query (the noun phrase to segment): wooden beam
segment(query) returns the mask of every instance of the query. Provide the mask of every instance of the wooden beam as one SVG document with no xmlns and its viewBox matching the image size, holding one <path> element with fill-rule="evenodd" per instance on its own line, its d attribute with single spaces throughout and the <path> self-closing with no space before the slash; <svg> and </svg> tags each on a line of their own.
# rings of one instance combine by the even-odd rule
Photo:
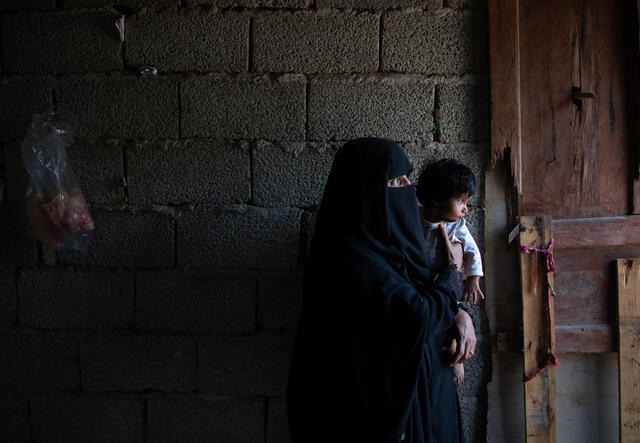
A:
<svg viewBox="0 0 640 443">
<path fill-rule="evenodd" d="M 551 331 L 548 331 L 547 310 L 547 291 L 546 266 L 542 258 L 534 254 L 520 253 L 520 259 L 523 317 L 524 373 L 529 374 L 535 373 L 543 362 L 548 359 L 549 343 L 554 334 L 554 311 L 552 302 L 550 312 Z M 525 421 L 526 443 L 556 442 L 555 370 L 554 365 L 549 365 L 534 378 L 524 384 L 525 402 Z M 519 240 L 520 245 L 532 248 L 545 248 L 552 239 L 552 219 L 547 216 L 524 216 L 519 218 L 521 229 Z"/>
<path fill-rule="evenodd" d="M 556 325 L 554 342 L 557 354 L 572 353 L 578 353 L 583 354 L 617 352 L 618 348 L 616 343 L 617 337 L 617 327 L 609 324 L 573 324 L 571 325 Z M 520 332 L 497 332 L 494 337 L 494 343 L 498 352 L 503 352 L 507 351 L 516 352 L 523 352 L 522 335 Z"/>
<path fill-rule="evenodd" d="M 489 0 L 489 43 L 491 106 L 491 163 L 494 168 L 497 162 L 502 159 L 506 150 L 510 149 L 511 170 L 516 188 L 522 193 L 521 148 L 520 72 L 519 45 L 519 0 Z"/>
<path fill-rule="evenodd" d="M 618 306 L 619 367 L 620 439 L 622 443 L 640 442 L 640 258 L 617 260 Z"/>
</svg>

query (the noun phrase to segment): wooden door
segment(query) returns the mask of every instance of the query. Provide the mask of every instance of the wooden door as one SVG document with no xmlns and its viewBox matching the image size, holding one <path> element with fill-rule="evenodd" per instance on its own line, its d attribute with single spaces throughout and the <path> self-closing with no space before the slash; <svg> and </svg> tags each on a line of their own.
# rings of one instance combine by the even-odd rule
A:
<svg viewBox="0 0 640 443">
<path fill-rule="evenodd" d="M 604 352 L 614 350 L 615 292 L 612 264 L 616 258 L 640 256 L 640 216 L 631 215 L 640 212 L 640 188 L 638 184 L 638 97 L 639 67 L 637 1 L 581 0 L 491 0 L 490 5 L 492 116 L 492 152 L 494 163 L 509 148 L 517 196 L 516 215 L 548 215 L 552 217 L 556 260 L 559 270 L 555 275 L 557 348 L 561 352 Z"/>
<path fill-rule="evenodd" d="M 555 276 L 555 343 L 557 352 L 608 352 L 616 350 L 615 329 L 617 317 L 615 258 L 640 257 L 640 214 L 640 208 L 639 159 L 639 99 L 638 0 L 611 1 L 607 0 L 489 0 L 490 33 L 492 133 L 492 159 L 494 165 L 508 151 L 516 191 L 514 216 L 551 216 L 557 272 Z M 555 418 L 553 406 L 553 371 L 537 386 L 548 391 L 525 406 L 527 441 L 555 441 Z M 530 343 L 524 343 L 526 364 L 527 348 L 538 359 Z"/>
</svg>

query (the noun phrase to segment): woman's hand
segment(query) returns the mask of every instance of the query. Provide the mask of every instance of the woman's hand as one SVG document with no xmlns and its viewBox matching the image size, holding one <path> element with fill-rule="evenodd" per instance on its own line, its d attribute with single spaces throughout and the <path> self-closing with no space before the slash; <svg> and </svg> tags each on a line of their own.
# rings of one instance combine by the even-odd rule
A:
<svg viewBox="0 0 640 443">
<path fill-rule="evenodd" d="M 462 363 L 471 358 L 474 354 L 477 341 L 472 320 L 468 313 L 461 309 L 459 309 L 455 319 L 454 327 L 452 328 L 452 332 L 455 336 L 454 340 L 449 348 L 450 353 L 452 354 L 453 360 L 450 366 L 452 366 L 457 363 Z"/>
<path fill-rule="evenodd" d="M 445 251 L 447 258 L 449 264 L 454 264 L 457 266 L 458 270 L 462 269 L 463 257 L 462 245 L 459 243 L 452 244 L 448 236 L 445 228 L 442 223 L 439 227 L 440 233 L 442 237 L 443 243 L 445 247 Z"/>
</svg>

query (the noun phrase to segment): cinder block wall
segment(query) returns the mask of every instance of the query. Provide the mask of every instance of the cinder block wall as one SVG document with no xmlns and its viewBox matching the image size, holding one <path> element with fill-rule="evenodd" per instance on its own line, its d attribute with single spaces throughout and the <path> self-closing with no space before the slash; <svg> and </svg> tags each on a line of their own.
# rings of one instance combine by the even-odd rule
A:
<svg viewBox="0 0 640 443">
<path fill-rule="evenodd" d="M 155 441 L 288 442 L 283 398 L 290 350 L 300 303 L 301 278 L 310 232 L 333 154 L 348 139 L 371 134 L 400 142 L 418 166 L 425 160 L 451 155 L 470 164 L 482 182 L 488 151 L 488 87 L 487 16 L 485 0 L 373 0 L 213 0 L 38 0 L 0 0 L 2 65 L 0 92 L 0 228 L 0 441 Z M 80 124 L 68 153 L 97 223 L 94 238 L 87 253 L 49 251 L 25 234 L 19 208 L 26 182 L 18 148 L 31 115 L 55 104 L 76 113 Z M 488 329 L 482 306 L 473 311 L 481 352 L 467 367 L 467 378 L 460 390 L 466 434 L 470 442 L 485 440 L 486 383 L 490 373 Z M 478 240 L 483 240 L 482 211 L 483 192 L 481 188 L 468 219 Z M 125 43 L 120 42 L 114 21 L 125 15 Z M 142 64 L 156 67 L 159 75 L 143 77 L 137 71 Z"/>
</svg>

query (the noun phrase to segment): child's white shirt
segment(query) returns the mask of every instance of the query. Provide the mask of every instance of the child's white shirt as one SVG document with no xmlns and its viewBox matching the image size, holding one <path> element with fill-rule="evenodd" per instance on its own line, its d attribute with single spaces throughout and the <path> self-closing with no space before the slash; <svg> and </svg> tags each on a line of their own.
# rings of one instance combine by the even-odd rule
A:
<svg viewBox="0 0 640 443">
<path fill-rule="evenodd" d="M 452 222 L 443 221 L 435 223 L 431 223 L 423 219 L 422 222 L 425 240 L 427 246 L 428 264 L 431 270 L 438 269 L 442 266 L 441 259 L 441 250 L 438 246 L 441 242 L 441 235 L 438 228 L 440 224 L 444 225 L 450 241 L 453 243 L 461 243 L 463 250 L 463 269 L 465 277 L 474 276 L 483 276 L 483 270 L 480 252 L 476 243 L 468 229 L 465 219 L 461 218 L 456 221 Z"/>
</svg>

